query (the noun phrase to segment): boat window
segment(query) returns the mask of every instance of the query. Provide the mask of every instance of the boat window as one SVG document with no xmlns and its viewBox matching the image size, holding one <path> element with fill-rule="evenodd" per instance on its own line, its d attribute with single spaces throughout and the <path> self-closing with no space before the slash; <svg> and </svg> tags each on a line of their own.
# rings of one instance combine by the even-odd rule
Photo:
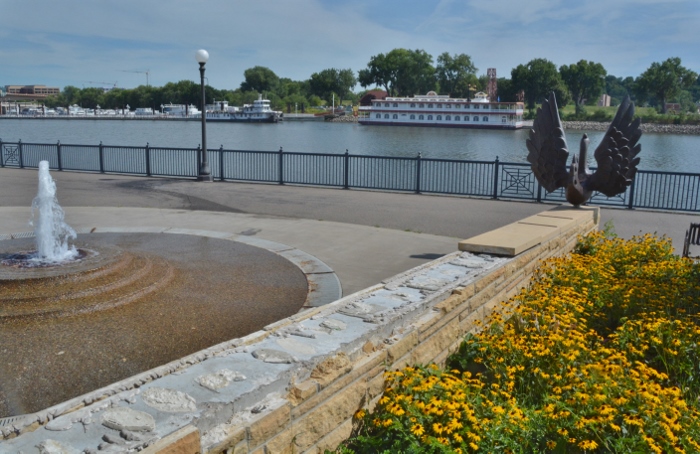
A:
<svg viewBox="0 0 700 454">
<path fill-rule="evenodd" d="M 461 105 L 460 107 L 460 104 L 456 104 L 455 107 L 456 109 L 460 109 Z"/>
<path fill-rule="evenodd" d="M 446 108 L 450 109 L 451 107 L 452 109 L 452 105 L 450 104 L 446 104 Z"/>
<path fill-rule="evenodd" d="M 416 104 L 415 103 L 411 103 L 410 107 L 413 108 L 417 107 L 416 106 Z"/>
<path fill-rule="evenodd" d="M 460 116 L 458 115 L 456 116 L 455 117 L 455 121 L 460 121 Z"/>
<path fill-rule="evenodd" d="M 478 122 L 479 120 L 478 116 L 474 116 L 473 119 L 473 121 Z"/>
<path fill-rule="evenodd" d="M 423 120 L 424 119 L 424 115 L 419 115 L 419 120 Z"/>
<path fill-rule="evenodd" d="M 433 108 L 433 104 L 431 103 L 426 107 L 431 108 Z"/>
<path fill-rule="evenodd" d="M 479 109 L 479 105 L 478 104 L 474 104 L 473 107 L 475 109 Z"/>
<path fill-rule="evenodd" d="M 411 120 L 415 120 L 415 114 L 411 114 L 410 117 Z"/>
<path fill-rule="evenodd" d="M 381 114 L 377 113 L 375 118 L 381 118 Z"/>
<path fill-rule="evenodd" d="M 385 107 L 390 107 L 390 104 L 389 103 L 385 103 Z"/>
<path fill-rule="evenodd" d="M 427 120 L 433 120 L 433 116 L 432 115 L 428 115 Z"/>
<path fill-rule="evenodd" d="M 482 120 L 485 122 L 488 122 L 488 118 L 487 116 L 483 116 Z"/>
<path fill-rule="evenodd" d="M 437 105 L 436 103 L 436 108 L 442 108 L 442 104 L 438 103 Z"/>
<path fill-rule="evenodd" d="M 389 119 L 389 117 L 390 119 L 389 114 L 385 114 L 384 117 L 385 119 Z"/>
<path fill-rule="evenodd" d="M 398 115 L 397 114 L 393 114 L 393 118 L 392 116 L 393 119 L 398 119 Z"/>
<path fill-rule="evenodd" d="M 451 116 L 449 115 L 448 114 L 445 118 L 446 121 L 450 121 L 451 120 Z"/>
<path fill-rule="evenodd" d="M 437 115 L 436 120 L 442 120 L 442 116 L 441 115 Z"/>
<path fill-rule="evenodd" d="M 419 108 L 423 108 L 424 106 L 423 102 L 422 104 L 421 102 L 419 105 Z"/>
<path fill-rule="evenodd" d="M 506 116 L 502 116 L 501 119 L 502 117 L 502 123 L 506 123 L 507 121 L 507 120 Z"/>
<path fill-rule="evenodd" d="M 398 107 L 398 103 L 393 103 L 393 107 Z"/>
</svg>

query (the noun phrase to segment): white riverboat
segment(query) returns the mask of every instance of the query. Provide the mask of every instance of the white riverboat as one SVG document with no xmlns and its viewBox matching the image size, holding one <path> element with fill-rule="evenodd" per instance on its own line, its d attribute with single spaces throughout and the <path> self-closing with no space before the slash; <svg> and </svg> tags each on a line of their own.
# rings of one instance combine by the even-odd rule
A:
<svg viewBox="0 0 700 454">
<path fill-rule="evenodd" d="M 226 106 L 226 109 L 207 110 L 206 117 L 207 121 L 242 122 L 276 123 L 282 119 L 283 115 L 281 111 L 276 111 L 272 110 L 269 100 L 262 98 L 262 95 L 259 95 L 258 99 L 251 104 L 246 104 L 241 109 Z"/>
<path fill-rule="evenodd" d="M 412 97 L 391 97 L 373 100 L 371 106 L 359 106 L 358 123 L 365 125 L 417 126 L 463 128 L 502 129 L 519 129 L 523 127 L 524 102 L 493 102 L 489 100 L 486 94 L 480 92 L 472 99 L 451 98 L 447 95 L 439 95 L 432 91 L 424 95 L 416 95 Z"/>
</svg>

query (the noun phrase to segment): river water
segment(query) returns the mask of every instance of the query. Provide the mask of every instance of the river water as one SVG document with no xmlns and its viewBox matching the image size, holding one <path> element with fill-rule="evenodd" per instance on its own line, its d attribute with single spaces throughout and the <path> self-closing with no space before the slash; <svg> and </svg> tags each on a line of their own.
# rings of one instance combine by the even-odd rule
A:
<svg viewBox="0 0 700 454">
<path fill-rule="evenodd" d="M 525 144 L 528 128 L 516 131 L 380 126 L 363 126 L 353 123 L 335 123 L 316 121 L 288 121 L 275 124 L 207 123 L 207 144 L 209 149 L 221 147 L 231 150 L 277 151 L 282 146 L 285 152 L 344 153 L 347 149 L 351 154 L 414 157 L 419 153 L 426 158 L 494 161 L 496 157 L 505 162 L 526 162 L 527 150 Z M 143 146 L 147 143 L 154 147 L 196 148 L 201 142 L 201 124 L 197 121 L 20 119 L 0 118 L 0 139 L 5 142 L 54 143 L 90 145 L 102 142 L 106 145 Z M 640 140 L 642 147 L 640 169 L 700 173 L 700 136 L 645 133 Z M 590 165 L 595 166 L 592 155 L 604 133 L 599 131 L 567 131 L 567 139 L 570 151 L 578 152 L 579 142 L 583 132 L 587 133 L 591 140 L 589 156 Z"/>
</svg>

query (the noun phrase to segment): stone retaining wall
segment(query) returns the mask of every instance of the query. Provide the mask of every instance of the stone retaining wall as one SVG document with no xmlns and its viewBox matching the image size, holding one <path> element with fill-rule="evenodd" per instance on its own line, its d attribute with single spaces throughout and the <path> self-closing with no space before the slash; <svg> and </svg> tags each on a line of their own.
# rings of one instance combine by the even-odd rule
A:
<svg viewBox="0 0 700 454">
<path fill-rule="evenodd" d="M 557 220 L 542 241 L 511 259 L 458 251 L 326 306 L 315 308 L 278 322 L 248 336 L 198 353 L 191 366 L 163 376 L 145 375 L 141 385 L 61 415 L 49 413 L 1 443 L 0 451 L 31 453 L 57 446 L 67 452 L 126 452 L 140 450 L 145 453 L 279 453 L 322 452 L 336 447 L 351 434 L 353 414 L 360 408 L 373 408 L 384 389 L 384 371 L 412 364 L 443 363 L 465 335 L 498 308 L 498 303 L 516 294 L 528 282 L 539 260 L 571 251 L 579 235 L 598 228 L 598 209 L 556 209 L 546 216 Z"/>
</svg>

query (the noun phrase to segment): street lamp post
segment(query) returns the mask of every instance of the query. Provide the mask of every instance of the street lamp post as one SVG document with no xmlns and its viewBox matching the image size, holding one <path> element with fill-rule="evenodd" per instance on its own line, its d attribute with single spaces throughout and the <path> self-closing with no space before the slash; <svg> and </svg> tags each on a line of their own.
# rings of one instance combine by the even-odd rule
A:
<svg viewBox="0 0 700 454">
<path fill-rule="evenodd" d="M 206 108 L 204 76 L 205 72 L 205 65 L 209 57 L 208 51 L 201 49 L 196 52 L 195 56 L 196 60 L 199 64 L 199 68 L 201 80 L 201 90 L 202 94 L 201 115 L 202 151 L 202 159 L 199 171 L 198 180 L 199 181 L 213 182 L 207 155 L 206 132 Z"/>
</svg>

